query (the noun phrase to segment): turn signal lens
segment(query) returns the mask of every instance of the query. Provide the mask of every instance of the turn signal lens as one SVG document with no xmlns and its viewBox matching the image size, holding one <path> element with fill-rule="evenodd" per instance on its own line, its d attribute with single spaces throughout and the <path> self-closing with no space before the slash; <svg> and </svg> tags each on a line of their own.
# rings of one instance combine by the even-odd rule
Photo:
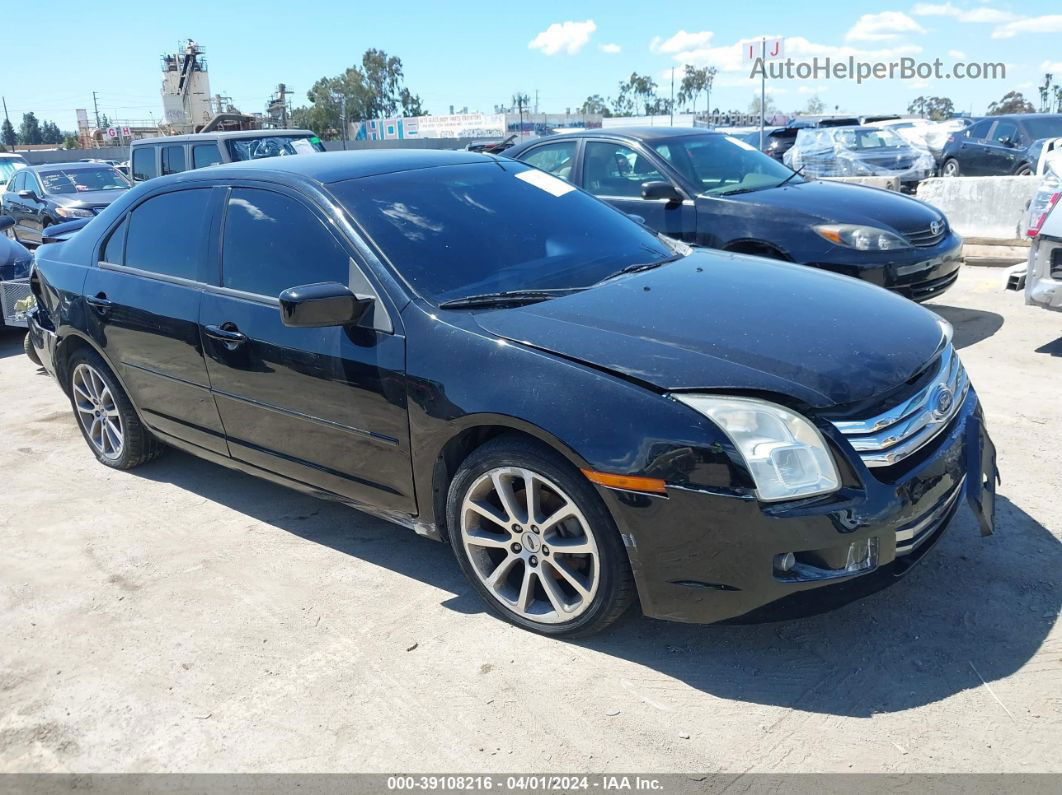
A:
<svg viewBox="0 0 1062 795">
<path fill-rule="evenodd" d="M 645 477 L 620 475 L 598 472 L 586 469 L 581 469 L 582 473 L 593 483 L 607 487 L 631 491 L 637 491 L 664 494 L 666 490 L 665 480 Z"/>
</svg>

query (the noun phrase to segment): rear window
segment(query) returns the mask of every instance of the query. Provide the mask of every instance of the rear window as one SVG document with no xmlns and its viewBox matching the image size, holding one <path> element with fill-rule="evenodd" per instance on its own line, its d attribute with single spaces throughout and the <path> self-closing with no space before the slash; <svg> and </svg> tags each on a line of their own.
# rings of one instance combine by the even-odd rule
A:
<svg viewBox="0 0 1062 795">
<path fill-rule="evenodd" d="M 209 224 L 210 189 L 192 189 L 163 194 L 149 199 L 134 209 L 130 216 L 125 251 L 125 265 L 147 271 L 192 280 L 198 279 L 199 266 L 205 255 Z M 179 234 L 173 234 L 174 230 L 181 230 Z"/>
<path fill-rule="evenodd" d="M 183 172 L 186 168 L 185 159 L 185 150 L 183 145 L 167 146 L 162 148 L 162 165 L 161 169 L 162 175 L 166 175 Z"/>
<path fill-rule="evenodd" d="M 131 165 L 131 171 L 134 180 L 139 181 L 151 179 L 158 176 L 155 159 L 155 154 L 156 148 L 152 146 L 134 147 Z"/>
<path fill-rule="evenodd" d="M 326 151 L 318 136 L 260 136 L 262 137 L 229 139 L 225 141 L 232 161 L 241 161 Z"/>
</svg>

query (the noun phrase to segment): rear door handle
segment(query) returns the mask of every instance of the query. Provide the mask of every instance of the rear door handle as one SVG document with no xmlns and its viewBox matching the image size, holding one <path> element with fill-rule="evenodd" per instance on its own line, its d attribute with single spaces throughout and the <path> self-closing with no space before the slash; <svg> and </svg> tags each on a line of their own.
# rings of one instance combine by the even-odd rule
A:
<svg viewBox="0 0 1062 795">
<path fill-rule="evenodd" d="M 238 330 L 234 323 L 227 322 L 220 325 L 208 325 L 204 326 L 204 332 L 208 337 L 222 342 L 228 350 L 234 350 L 247 341 L 247 336 Z"/>
<path fill-rule="evenodd" d="M 89 296 L 85 298 L 85 302 L 95 310 L 100 316 L 105 317 L 109 315 L 113 307 L 113 302 L 108 299 L 105 293 L 101 292 L 93 296 Z"/>
</svg>

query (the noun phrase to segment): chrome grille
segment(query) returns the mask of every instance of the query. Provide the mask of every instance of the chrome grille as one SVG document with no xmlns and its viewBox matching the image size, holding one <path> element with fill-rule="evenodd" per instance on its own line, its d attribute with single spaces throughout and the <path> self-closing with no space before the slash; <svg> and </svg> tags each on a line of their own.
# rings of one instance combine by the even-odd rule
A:
<svg viewBox="0 0 1062 795">
<path fill-rule="evenodd" d="M 911 245 L 918 247 L 929 247 L 934 246 L 941 242 L 947 233 L 948 229 L 947 222 L 943 220 L 939 222 L 939 227 L 935 229 L 931 226 L 920 230 L 904 233 L 904 236 Z"/>
<path fill-rule="evenodd" d="M 949 344 L 942 354 L 939 368 L 931 382 L 912 397 L 889 410 L 871 418 L 855 421 L 837 421 L 832 424 L 846 437 L 867 467 L 884 467 L 896 464 L 916 452 L 945 428 L 959 411 L 969 389 L 969 379 L 953 346 Z"/>
<path fill-rule="evenodd" d="M 907 555 L 919 546 L 932 535 L 955 504 L 962 491 L 965 480 L 965 475 L 952 489 L 928 511 L 916 520 L 896 530 L 896 556 Z"/>
</svg>

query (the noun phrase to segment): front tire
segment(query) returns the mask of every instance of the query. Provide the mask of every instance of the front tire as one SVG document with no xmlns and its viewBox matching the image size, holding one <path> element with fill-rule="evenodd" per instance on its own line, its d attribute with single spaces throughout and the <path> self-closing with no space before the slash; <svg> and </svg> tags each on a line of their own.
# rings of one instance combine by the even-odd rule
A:
<svg viewBox="0 0 1062 795">
<path fill-rule="evenodd" d="M 610 514 L 590 483 L 570 463 L 544 445 L 516 436 L 501 436 L 474 451 L 460 467 L 451 484 L 447 502 L 447 524 L 454 553 L 461 568 L 492 613 L 518 626 L 552 637 L 586 636 L 600 631 L 620 617 L 634 600 L 634 583 L 627 555 Z"/>
<path fill-rule="evenodd" d="M 145 428 L 125 392 L 101 357 L 95 351 L 79 350 L 72 355 L 68 365 L 68 391 L 78 425 L 90 449 L 100 463 L 115 469 L 130 469 L 157 458 L 164 449 L 155 437 Z"/>
<path fill-rule="evenodd" d="M 949 158 L 944 163 L 942 167 L 942 176 L 947 177 L 957 177 L 961 175 L 960 165 L 957 160 L 953 158 Z"/>
</svg>

